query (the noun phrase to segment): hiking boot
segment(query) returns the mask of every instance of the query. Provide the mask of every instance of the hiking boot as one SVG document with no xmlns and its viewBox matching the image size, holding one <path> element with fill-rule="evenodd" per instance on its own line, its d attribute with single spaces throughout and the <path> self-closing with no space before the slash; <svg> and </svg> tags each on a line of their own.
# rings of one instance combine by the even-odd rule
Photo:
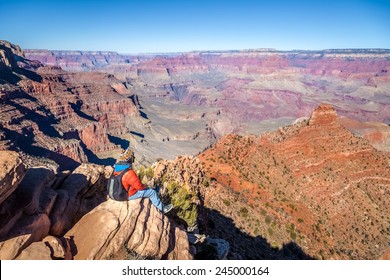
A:
<svg viewBox="0 0 390 280">
<path fill-rule="evenodd" d="M 173 205 L 171 204 L 164 206 L 163 209 L 163 213 L 165 214 L 172 210 L 173 209 Z"/>
</svg>

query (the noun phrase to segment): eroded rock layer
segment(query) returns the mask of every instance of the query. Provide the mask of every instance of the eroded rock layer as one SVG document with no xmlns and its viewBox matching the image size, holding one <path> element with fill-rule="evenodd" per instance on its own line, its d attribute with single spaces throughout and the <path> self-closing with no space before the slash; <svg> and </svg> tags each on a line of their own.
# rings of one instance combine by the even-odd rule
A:
<svg viewBox="0 0 390 280">
<path fill-rule="evenodd" d="M 390 123 L 390 59 L 390 51 L 385 49 L 324 50 L 320 51 L 278 51 L 271 49 L 258 50 L 214 52 L 212 51 L 169 54 L 128 55 L 106 52 L 80 52 L 29 50 L 25 51 L 28 58 L 38 60 L 48 65 L 59 66 L 66 70 L 79 71 L 96 71 L 113 74 L 127 86 L 129 92 L 137 96 L 136 101 L 142 108 L 142 115 L 148 118 L 148 123 L 134 131 L 132 141 L 137 142 L 137 150 L 147 158 L 158 157 L 172 159 L 181 154 L 193 155 L 207 147 L 222 136 L 231 133 L 246 134 L 250 133 L 259 134 L 289 124 L 299 117 L 309 117 L 314 108 L 322 103 L 332 104 L 340 116 L 364 122 Z M 377 148 L 383 149 L 387 144 L 369 136 L 375 143 Z"/>
</svg>

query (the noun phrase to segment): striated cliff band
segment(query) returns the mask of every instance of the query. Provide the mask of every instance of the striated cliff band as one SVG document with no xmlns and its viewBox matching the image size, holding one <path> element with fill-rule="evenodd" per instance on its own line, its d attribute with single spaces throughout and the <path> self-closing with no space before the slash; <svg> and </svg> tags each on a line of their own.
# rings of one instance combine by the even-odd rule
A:
<svg viewBox="0 0 390 280">
<path fill-rule="evenodd" d="M 5 62 L 3 67 L 8 72 L 1 95 L 9 100 L 4 113 L 13 114 L 13 102 L 23 102 L 21 109 L 16 107 L 16 112 L 34 105 L 42 110 L 37 114 L 22 112 L 16 113 L 22 120 L 26 115 L 30 122 L 50 113 L 47 119 L 50 141 L 34 139 L 35 142 L 46 142 L 56 151 L 80 162 L 87 160 L 97 163 L 112 163 L 120 148 L 125 148 L 131 141 L 140 156 L 136 159 L 143 164 L 150 164 L 159 158 L 174 158 L 181 154 L 195 155 L 229 132 L 244 135 L 250 133 L 259 134 L 293 122 L 296 118 L 309 116 L 316 106 L 322 103 L 332 103 L 339 115 L 347 119 L 343 124 L 355 133 L 368 139 L 380 149 L 388 150 L 390 128 L 380 123 L 390 123 L 389 106 L 389 62 L 390 52 L 386 50 L 338 50 L 281 52 L 273 50 L 260 50 L 233 52 L 211 52 L 162 55 L 122 55 L 110 52 L 23 51 L 18 47 L 8 43 L 3 43 Z M 33 128 L 25 123 L 25 130 L 32 131 L 47 129 L 42 125 Z M 5 126 L 12 131 L 22 130 L 15 120 L 13 126 Z M 23 58 L 24 53 L 27 58 L 40 60 L 46 65 Z M 357 126 L 351 119 L 366 123 Z M 69 141 L 57 141 L 52 138 L 61 138 Z M 46 154 L 41 149 L 35 154 Z M 11 137 L 20 137 L 19 132 Z M 71 72 L 64 72 L 58 66 Z"/>
<path fill-rule="evenodd" d="M 389 127 L 381 127 L 380 123 L 390 124 L 390 71 L 390 50 L 382 49 L 364 49 L 308 51 L 279 51 L 271 49 L 231 51 L 220 52 L 212 51 L 186 53 L 131 55 L 120 54 L 113 52 L 81 52 L 33 50 L 25 50 L 26 58 L 38 60 L 47 65 L 59 66 L 66 70 L 80 73 L 94 71 L 112 74 L 127 86 L 128 94 L 133 94 L 136 98 L 143 116 L 147 118 L 149 123 L 132 132 L 131 139 L 137 143 L 137 147 L 147 159 L 151 157 L 171 158 L 181 154 L 195 154 L 228 133 L 246 134 L 251 133 L 257 134 L 276 129 L 280 126 L 289 124 L 299 117 L 307 117 L 320 104 L 325 103 L 332 104 L 340 116 L 366 123 L 363 129 L 348 122 L 352 126 L 353 131 L 377 142 L 377 147 L 388 149 Z M 160 149 L 153 149 L 157 144 Z"/>
</svg>

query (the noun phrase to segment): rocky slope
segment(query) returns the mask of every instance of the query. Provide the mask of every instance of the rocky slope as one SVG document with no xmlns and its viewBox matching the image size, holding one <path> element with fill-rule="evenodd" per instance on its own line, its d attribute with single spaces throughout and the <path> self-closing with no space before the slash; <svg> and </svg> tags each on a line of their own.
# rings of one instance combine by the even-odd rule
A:
<svg viewBox="0 0 390 280">
<path fill-rule="evenodd" d="M 222 138 L 216 145 L 199 156 L 206 174 L 214 183 L 214 187 L 205 197 L 205 206 L 213 210 L 209 213 L 214 223 L 211 232 L 227 239 L 232 246 L 230 258 L 240 257 L 257 259 L 272 256 L 279 258 L 281 252 L 287 251 L 292 258 L 353 259 L 377 259 L 384 255 L 390 246 L 389 224 L 390 154 L 374 149 L 368 141 L 354 135 L 341 125 L 333 107 L 324 104 L 315 110 L 309 120 L 300 120 L 295 124 L 261 136 L 244 136 L 230 135 Z"/>
<path fill-rule="evenodd" d="M 125 259 L 128 253 L 132 252 L 143 258 L 164 259 L 192 259 L 188 240 L 187 233 L 178 227 L 152 205 L 148 199 L 125 202 L 118 202 L 107 199 L 105 187 L 109 175 L 112 169 L 92 164 L 83 164 L 72 172 L 57 173 L 44 167 L 37 167 L 26 169 L 17 153 L 2 150 L 0 160 L 0 184 L 1 188 L 0 199 L 0 214 L 1 218 L 0 241 L 0 259 L 28 259 L 32 260 L 59 259 L 103 259 L 120 258 Z"/>
</svg>

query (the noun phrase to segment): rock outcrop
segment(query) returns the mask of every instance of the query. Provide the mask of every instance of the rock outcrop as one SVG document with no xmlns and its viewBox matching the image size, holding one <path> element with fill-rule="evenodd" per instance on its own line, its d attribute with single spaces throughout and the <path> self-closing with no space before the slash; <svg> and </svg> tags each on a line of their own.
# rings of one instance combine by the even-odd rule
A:
<svg viewBox="0 0 390 280">
<path fill-rule="evenodd" d="M 327 125 L 325 126 L 330 126 L 334 124 L 337 124 L 337 115 L 335 109 L 330 105 L 320 105 L 312 114 L 309 120 L 309 125 L 312 126 L 322 126 Z"/>
<path fill-rule="evenodd" d="M 15 55 L 19 57 L 23 57 L 25 55 L 24 54 L 20 47 L 12 44 L 6 41 L 0 40 L 0 70 L 4 71 L 8 69 L 8 70 L 12 70 L 12 68 L 16 68 L 17 66 L 17 59 L 15 59 Z"/>
<path fill-rule="evenodd" d="M 86 215 L 69 231 L 65 234 L 77 245 L 77 252 L 74 257 L 76 259 L 107 259 L 113 256 L 124 247 L 128 250 L 132 251 L 145 258 L 162 259 L 193 259 L 189 252 L 189 245 L 186 232 L 172 225 L 167 216 L 164 215 L 153 206 L 148 199 L 125 202 L 106 201 L 94 209 Z"/>
<path fill-rule="evenodd" d="M 165 181 L 173 181 L 179 184 L 184 187 L 187 191 L 192 192 L 198 192 L 203 193 L 202 185 L 204 187 L 205 182 L 206 178 L 200 161 L 197 157 L 187 156 L 180 156 L 174 160 L 162 160 L 158 161 L 154 170 L 154 180 L 159 181 L 163 176 Z"/>
<path fill-rule="evenodd" d="M 15 190 L 26 173 L 26 169 L 24 165 L 16 152 L 4 151 L 0 151 L 0 204 L 12 194 Z"/>
<path fill-rule="evenodd" d="M 25 169 L 19 156 L 14 152 L 1 151 L 0 164 L 3 168 L 0 179 L 2 190 L 0 197 L 0 259 L 28 259 L 32 260 L 57 259 L 104 259 L 124 257 L 120 252 L 124 250 L 134 252 L 143 258 L 164 259 L 192 259 L 187 234 L 154 207 L 148 199 L 125 202 L 119 202 L 108 200 L 105 188 L 107 180 L 113 168 L 90 164 L 82 164 L 72 172 L 58 172 L 42 167 L 37 167 Z"/>
</svg>

